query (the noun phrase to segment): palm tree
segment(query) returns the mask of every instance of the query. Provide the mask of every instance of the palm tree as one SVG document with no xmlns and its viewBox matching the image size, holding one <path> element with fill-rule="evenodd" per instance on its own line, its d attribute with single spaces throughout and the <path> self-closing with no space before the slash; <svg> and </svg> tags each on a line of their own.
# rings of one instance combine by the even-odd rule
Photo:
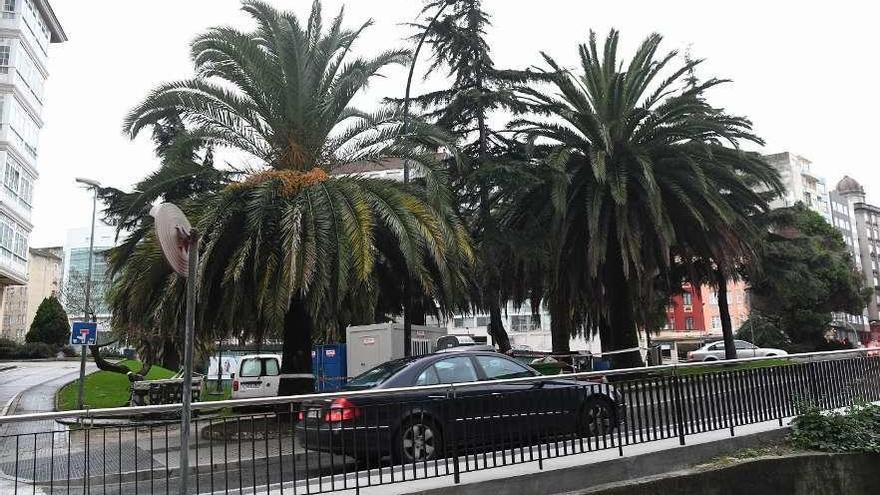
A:
<svg viewBox="0 0 880 495">
<path fill-rule="evenodd" d="M 469 236 L 449 203 L 444 176 L 436 170 L 434 146 L 448 145 L 445 135 L 417 122 L 404 137 L 396 109 L 365 113 L 350 106 L 352 98 L 388 65 L 406 62 L 407 51 L 390 50 L 369 58 L 352 58 L 351 48 L 370 21 L 353 30 L 345 29 L 341 13 L 325 28 L 320 3 L 316 1 L 306 22 L 259 1 L 245 1 L 242 7 L 257 23 L 253 32 L 217 27 L 196 38 L 191 47 L 196 73 L 195 78 L 161 85 L 127 116 L 124 128 L 131 137 L 169 112 L 176 112 L 211 146 L 232 148 L 252 155 L 258 162 L 257 169 L 242 180 L 196 196 L 181 205 L 203 236 L 198 319 L 201 328 L 219 333 L 243 332 L 257 340 L 280 334 L 283 339 L 282 382 L 279 393 L 287 394 L 312 390 L 310 350 L 313 332 L 336 325 L 338 314 L 353 301 L 368 309 L 377 299 L 377 265 L 402 266 L 419 284 L 419 290 L 438 301 L 442 311 L 458 297 L 472 258 Z M 422 178 L 419 185 L 355 176 L 332 176 L 335 168 L 353 162 L 391 158 L 410 160 Z M 156 311 L 174 320 L 182 315 L 182 298 L 164 297 Z M 168 273 L 165 295 L 181 290 L 183 282 Z M 151 242 L 145 242 L 143 257 L 151 257 Z"/>
<path fill-rule="evenodd" d="M 534 104 L 537 117 L 519 120 L 511 124 L 534 142 L 551 144 L 547 165 L 566 174 L 566 182 L 545 205 L 554 209 L 556 242 L 548 290 L 552 297 L 550 308 L 557 335 L 553 343 L 565 351 L 568 332 L 599 331 L 604 351 L 638 347 L 638 329 L 645 324 L 636 309 L 637 301 L 644 301 L 649 280 L 669 270 L 673 249 L 680 241 L 681 229 L 698 227 L 711 235 L 718 225 L 733 225 L 737 216 L 729 196 L 753 193 L 743 176 L 754 177 L 763 189 L 778 188 L 778 178 L 772 168 L 738 149 L 741 142 L 761 143 L 747 119 L 730 115 L 706 103 L 704 92 L 726 81 L 713 79 L 689 87 L 682 79 L 698 61 L 686 62 L 662 75 L 677 59 L 676 51 L 659 56 L 660 35 L 651 35 L 643 42 L 627 65 L 617 59 L 618 32 L 611 30 L 600 53 L 595 33 L 579 47 L 580 65 L 578 73 L 564 69 L 549 56 L 542 54 L 549 67 L 538 76 L 545 86 L 522 88 L 522 94 Z M 615 360 L 618 365 L 635 365 L 641 361 L 634 352 Z M 540 116 L 556 117 L 556 121 L 543 120 Z"/>
</svg>

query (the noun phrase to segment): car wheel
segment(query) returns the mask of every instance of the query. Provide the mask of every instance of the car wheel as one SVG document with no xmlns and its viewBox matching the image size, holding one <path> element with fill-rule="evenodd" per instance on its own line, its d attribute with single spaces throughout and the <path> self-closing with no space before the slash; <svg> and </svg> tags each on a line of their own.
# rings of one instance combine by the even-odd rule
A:
<svg viewBox="0 0 880 495">
<path fill-rule="evenodd" d="M 608 399 L 600 398 L 591 398 L 586 401 L 582 407 L 579 428 L 581 434 L 592 436 L 600 436 L 611 432 L 616 424 L 615 414 L 613 404 Z"/>
<path fill-rule="evenodd" d="M 763 357 L 773 357 L 777 356 L 777 354 L 769 353 L 771 354 L 767 354 Z"/>
<path fill-rule="evenodd" d="M 712 357 L 708 357 L 704 359 L 704 362 L 711 362 L 718 361 L 718 358 Z"/>
<path fill-rule="evenodd" d="M 397 462 L 417 462 L 434 460 L 438 458 L 442 452 L 442 432 L 430 418 L 416 416 L 407 420 L 401 428 L 396 437 L 394 457 Z"/>
</svg>

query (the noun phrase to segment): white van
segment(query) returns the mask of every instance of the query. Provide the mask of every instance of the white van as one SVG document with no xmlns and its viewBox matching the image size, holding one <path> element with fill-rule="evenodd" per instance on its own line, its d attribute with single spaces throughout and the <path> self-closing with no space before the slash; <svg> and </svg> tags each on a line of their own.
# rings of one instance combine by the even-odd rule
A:
<svg viewBox="0 0 880 495">
<path fill-rule="evenodd" d="M 273 354 L 254 354 L 242 356 L 238 359 L 238 366 L 232 382 L 232 399 L 238 399 L 277 396 L 280 379 L 281 356 Z"/>
</svg>

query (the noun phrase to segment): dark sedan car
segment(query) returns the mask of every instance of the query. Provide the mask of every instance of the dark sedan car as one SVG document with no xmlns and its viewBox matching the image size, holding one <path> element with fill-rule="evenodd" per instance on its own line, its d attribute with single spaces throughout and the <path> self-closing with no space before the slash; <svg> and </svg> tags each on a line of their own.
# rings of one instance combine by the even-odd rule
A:
<svg viewBox="0 0 880 495">
<path fill-rule="evenodd" d="M 369 460 L 390 456 L 396 462 L 426 461 L 436 459 L 455 449 L 495 448 L 538 443 L 562 436 L 568 438 L 594 436 L 609 433 L 622 415 L 622 402 L 618 393 L 607 384 L 554 377 L 534 381 L 492 383 L 492 380 L 541 376 L 537 371 L 500 353 L 489 351 L 462 350 L 389 361 L 366 372 L 350 381 L 344 390 L 374 390 L 487 381 L 479 384 L 446 390 L 441 388 L 341 397 L 303 404 L 296 429 L 300 444 L 306 449 L 332 452 Z"/>
</svg>

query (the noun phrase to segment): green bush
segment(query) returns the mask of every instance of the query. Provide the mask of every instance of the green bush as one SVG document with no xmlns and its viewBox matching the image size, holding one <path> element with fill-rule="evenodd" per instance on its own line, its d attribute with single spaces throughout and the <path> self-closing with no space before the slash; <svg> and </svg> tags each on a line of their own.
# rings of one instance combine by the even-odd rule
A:
<svg viewBox="0 0 880 495">
<path fill-rule="evenodd" d="M 37 359 L 50 358 L 56 356 L 56 351 L 54 346 L 49 344 L 38 342 L 32 342 L 22 345 L 10 339 L 0 338 L 0 359 Z"/>
<path fill-rule="evenodd" d="M 20 346 L 18 343 L 10 339 L 4 338 L 0 338 L 0 359 L 14 359 Z"/>
<path fill-rule="evenodd" d="M 51 296 L 44 299 L 39 306 L 29 330 L 25 337 L 26 343 L 43 343 L 51 345 L 54 349 L 58 349 L 66 344 L 70 337 L 70 326 L 68 321 L 68 317 L 61 304 L 55 296 Z"/>
<path fill-rule="evenodd" d="M 16 357 L 20 359 L 37 359 L 50 358 L 56 356 L 56 351 L 54 346 L 43 342 L 29 342 L 19 347 L 18 352 Z"/>
<path fill-rule="evenodd" d="M 808 407 L 794 420 L 791 441 L 797 447 L 810 450 L 817 450 L 833 452 L 849 452 L 880 453 L 880 407 L 872 404 L 864 404 L 850 407 L 844 413 L 836 412 L 824 413 L 814 407 Z"/>
</svg>

